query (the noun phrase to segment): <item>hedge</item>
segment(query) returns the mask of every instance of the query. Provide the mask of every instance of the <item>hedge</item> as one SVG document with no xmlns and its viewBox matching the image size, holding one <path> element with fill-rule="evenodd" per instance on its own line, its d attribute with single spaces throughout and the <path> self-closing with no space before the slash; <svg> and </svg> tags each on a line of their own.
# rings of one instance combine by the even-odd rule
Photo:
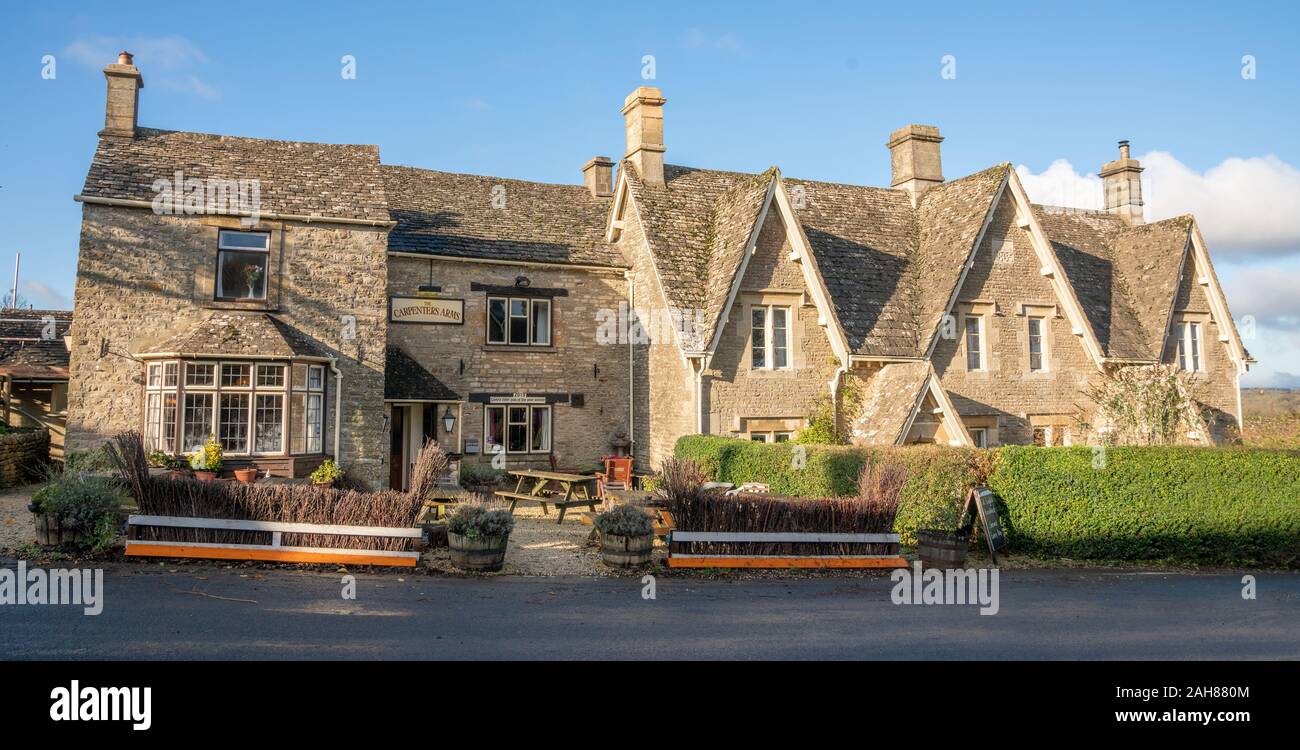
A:
<svg viewBox="0 0 1300 750">
<path fill-rule="evenodd" d="M 989 484 L 1007 505 L 1004 524 L 1012 551 L 1056 558 L 1123 560 L 1156 560 L 1191 563 L 1294 566 L 1300 559 L 1300 454 L 1259 450 L 1200 448 L 1107 448 L 1095 465 L 1092 448 L 1040 448 L 1017 446 L 997 449 Z"/>
<path fill-rule="evenodd" d="M 715 436 L 686 436 L 677 441 L 676 456 L 697 460 L 714 479 L 738 484 L 750 481 L 767 482 L 778 495 L 829 497 L 853 494 L 857 474 L 868 458 L 900 463 L 910 472 L 895 528 L 905 544 L 914 544 L 916 529 L 945 527 L 968 487 L 986 483 L 1003 499 L 1002 520 L 1012 552 L 1054 558 L 1217 564 L 1295 566 L 1300 563 L 1300 453 L 1236 448 L 1109 447 L 1095 469 L 1093 448 L 1042 448 L 1019 445 L 987 450 L 923 446 L 876 448 L 762 443 Z M 806 450 L 803 466 L 797 468 L 794 450 Z"/>
<path fill-rule="evenodd" d="M 823 445 L 770 444 L 724 437 L 695 435 L 679 438 L 675 450 L 676 456 L 696 460 L 715 480 L 734 483 L 765 482 L 776 494 L 806 497 L 836 497 L 854 494 L 858 475 L 868 459 L 902 464 L 909 471 L 895 527 L 904 544 L 915 544 L 915 530 L 951 526 L 969 487 L 983 483 L 988 471 L 988 451 L 928 446 L 871 448 Z M 798 451 L 803 451 L 802 465 L 795 460 Z"/>
</svg>

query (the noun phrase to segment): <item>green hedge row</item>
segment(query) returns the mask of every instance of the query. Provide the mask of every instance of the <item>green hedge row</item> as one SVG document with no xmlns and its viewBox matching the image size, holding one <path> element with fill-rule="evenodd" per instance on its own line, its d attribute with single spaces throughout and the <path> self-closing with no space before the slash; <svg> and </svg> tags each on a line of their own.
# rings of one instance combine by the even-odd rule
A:
<svg viewBox="0 0 1300 750">
<path fill-rule="evenodd" d="M 1117 560 L 1157 560 L 1192 563 L 1294 566 L 1300 560 L 1300 454 L 1259 450 L 1169 447 L 1133 448 L 1112 447 L 1096 457 L 1090 448 L 1038 448 L 1017 446 L 997 449 L 989 484 L 1007 505 L 1005 526 L 1012 550 L 1050 557 Z"/>
<path fill-rule="evenodd" d="M 696 460 L 715 480 L 739 484 L 746 482 L 765 482 L 776 494 L 807 497 L 833 497 L 854 494 L 858 476 L 867 460 L 902 464 L 908 471 L 908 480 L 905 486 L 895 527 L 905 544 L 915 544 L 914 531 L 924 528 L 952 527 L 967 488 L 984 482 L 988 468 L 988 451 L 930 446 L 868 448 L 822 445 L 769 444 L 716 436 L 685 436 L 676 443 L 676 456 Z"/>
<path fill-rule="evenodd" d="M 916 529 L 950 527 L 967 487 L 989 484 L 1004 501 L 1002 519 L 1012 551 L 1051 558 L 1290 566 L 1300 565 L 1300 453 L 1242 449 L 1109 447 L 1099 458 L 1091 448 L 1043 448 L 1012 446 L 988 451 L 928 446 L 874 448 L 760 443 L 714 436 L 686 436 L 677 441 L 676 455 L 698 461 L 717 481 L 769 483 L 776 494 L 825 498 L 853 494 L 857 475 L 868 458 L 903 464 L 909 473 L 896 526 L 905 544 L 913 544 Z M 795 456 L 803 448 L 802 464 Z"/>
</svg>

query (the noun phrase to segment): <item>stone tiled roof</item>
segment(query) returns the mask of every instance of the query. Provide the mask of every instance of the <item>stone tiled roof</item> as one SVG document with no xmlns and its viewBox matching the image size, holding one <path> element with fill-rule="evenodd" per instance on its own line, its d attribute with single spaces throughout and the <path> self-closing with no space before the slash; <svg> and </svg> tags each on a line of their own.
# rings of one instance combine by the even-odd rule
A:
<svg viewBox="0 0 1300 750">
<path fill-rule="evenodd" d="M 423 401 L 434 400 L 457 401 L 460 397 L 398 346 L 389 346 L 386 350 L 385 383 L 385 400 L 412 400 Z"/>
<path fill-rule="evenodd" d="M 152 187 L 156 180 L 175 181 L 175 172 L 183 172 L 184 178 L 242 180 L 257 180 L 261 212 L 382 221 L 389 219 L 384 183 L 379 167 L 378 147 L 366 145 L 341 145 L 260 139 L 138 128 L 133 138 L 101 137 L 82 191 L 83 196 L 146 201 L 153 201 L 157 194 Z"/>
<path fill-rule="evenodd" d="M 314 340 L 270 314 L 259 312 L 216 311 L 181 333 L 137 353 L 141 356 L 168 354 L 204 357 L 249 356 L 286 358 L 305 357 L 325 359 L 329 357 L 329 352 Z"/>
<path fill-rule="evenodd" d="M 398 225 L 389 233 L 389 249 L 395 251 L 493 259 L 615 266 L 625 266 L 623 258 L 603 239 L 611 199 L 593 197 L 584 186 L 537 183 L 493 177 L 450 173 L 409 167 L 384 165 L 382 169 L 391 215 Z"/>
<path fill-rule="evenodd" d="M 646 238 L 670 307 L 685 311 L 702 310 L 704 325 L 697 330 L 695 326 L 683 331 L 683 345 L 687 350 L 698 351 L 706 347 L 714 333 L 747 244 L 755 226 L 773 172 L 754 174 L 695 169 L 665 164 L 665 186 L 643 184 L 630 160 L 621 165 L 645 229 Z"/>
<path fill-rule="evenodd" d="M 867 445 L 895 445 L 900 437 L 933 372 L 930 362 L 919 361 L 888 364 L 875 373 L 867 380 L 862 395 L 861 407 L 852 424 L 854 442 Z"/>
<path fill-rule="evenodd" d="M 69 353 L 62 337 L 67 334 L 72 317 L 71 311 L 5 309 L 0 311 L 0 375 L 8 375 L 18 379 L 64 379 L 68 377 Z M 54 320 L 53 337 L 46 337 L 46 325 L 49 318 Z"/>
</svg>

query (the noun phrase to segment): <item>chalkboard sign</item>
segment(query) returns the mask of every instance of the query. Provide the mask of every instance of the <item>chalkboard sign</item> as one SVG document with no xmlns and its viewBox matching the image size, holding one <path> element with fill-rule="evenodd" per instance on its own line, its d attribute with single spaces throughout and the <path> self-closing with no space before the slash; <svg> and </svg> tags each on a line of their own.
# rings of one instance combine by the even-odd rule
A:
<svg viewBox="0 0 1300 750">
<path fill-rule="evenodd" d="M 965 520 L 964 530 L 969 532 L 973 530 L 975 516 L 978 515 L 982 525 L 986 541 L 989 547 L 993 562 L 997 563 L 997 552 L 1006 550 L 1006 538 L 1001 526 L 997 503 L 998 498 L 988 487 L 977 487 L 970 490 L 963 513 Z"/>
</svg>

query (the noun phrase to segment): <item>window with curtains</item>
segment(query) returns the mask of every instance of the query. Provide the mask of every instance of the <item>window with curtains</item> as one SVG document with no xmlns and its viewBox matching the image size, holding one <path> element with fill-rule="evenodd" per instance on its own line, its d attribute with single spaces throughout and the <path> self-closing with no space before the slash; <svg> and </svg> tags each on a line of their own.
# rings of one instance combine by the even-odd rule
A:
<svg viewBox="0 0 1300 750">
<path fill-rule="evenodd" d="M 551 448 L 552 422 L 552 411 L 549 405 L 509 405 L 492 405 L 485 407 L 484 424 L 484 442 L 490 452 L 492 446 L 503 445 L 506 453 L 548 453 Z"/>
<path fill-rule="evenodd" d="M 488 297 L 487 333 L 486 338 L 488 344 L 535 346 L 550 346 L 552 337 L 552 311 L 551 300 L 540 298 L 499 297 Z"/>
<path fill-rule="evenodd" d="M 215 435 L 226 453 L 233 455 L 276 455 L 318 453 L 322 450 L 325 386 L 324 365 L 309 363 L 217 361 L 176 361 L 146 363 L 144 433 L 148 449 L 175 454 L 191 452 Z"/>
</svg>

